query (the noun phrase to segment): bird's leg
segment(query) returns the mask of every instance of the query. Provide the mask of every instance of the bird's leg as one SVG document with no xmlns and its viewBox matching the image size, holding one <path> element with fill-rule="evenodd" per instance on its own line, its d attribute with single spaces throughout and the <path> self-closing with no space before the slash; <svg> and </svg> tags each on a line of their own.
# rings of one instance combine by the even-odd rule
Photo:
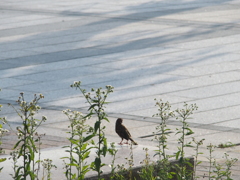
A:
<svg viewBox="0 0 240 180">
<path fill-rule="evenodd" d="M 122 140 L 123 142 L 123 138 L 120 143 L 119 144 L 119 145 L 123 145 Z"/>
<path fill-rule="evenodd" d="M 128 139 L 127 141 L 123 144 L 128 144 Z"/>
</svg>

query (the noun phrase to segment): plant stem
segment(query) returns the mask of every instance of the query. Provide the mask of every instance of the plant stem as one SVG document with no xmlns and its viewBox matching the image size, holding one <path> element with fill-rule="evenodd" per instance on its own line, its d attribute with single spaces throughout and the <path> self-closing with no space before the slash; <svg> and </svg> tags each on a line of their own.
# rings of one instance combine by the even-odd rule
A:
<svg viewBox="0 0 240 180">
<path fill-rule="evenodd" d="M 26 154 L 26 150 L 27 138 L 27 122 L 26 124 L 27 120 L 27 112 L 24 112 L 25 119 L 23 123 L 25 124 L 23 124 L 24 126 L 24 136 L 23 151 L 23 162 L 24 166 L 23 164 L 24 168 L 24 179 L 26 180 L 27 175 L 27 171 L 26 162 L 27 161 L 26 156 L 27 158 Z"/>
</svg>

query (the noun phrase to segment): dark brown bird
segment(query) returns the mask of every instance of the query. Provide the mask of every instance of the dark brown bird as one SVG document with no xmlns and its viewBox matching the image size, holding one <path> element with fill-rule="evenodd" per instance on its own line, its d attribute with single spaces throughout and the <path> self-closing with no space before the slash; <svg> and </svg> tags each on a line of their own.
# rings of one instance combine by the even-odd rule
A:
<svg viewBox="0 0 240 180">
<path fill-rule="evenodd" d="M 115 130 L 118 135 L 122 138 L 122 141 L 118 144 L 122 145 L 123 143 L 122 144 L 123 139 L 126 139 L 127 141 L 125 144 L 128 144 L 128 139 L 129 140 L 131 140 L 134 145 L 139 145 L 132 139 L 131 135 L 126 127 L 122 124 L 123 120 L 122 118 L 118 118 L 116 121 Z"/>
</svg>

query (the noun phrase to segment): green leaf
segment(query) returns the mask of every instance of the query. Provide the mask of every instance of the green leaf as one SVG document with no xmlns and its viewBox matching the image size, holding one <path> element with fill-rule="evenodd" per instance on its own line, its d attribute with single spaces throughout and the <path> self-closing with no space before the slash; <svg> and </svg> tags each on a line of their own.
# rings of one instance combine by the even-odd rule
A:
<svg viewBox="0 0 240 180">
<path fill-rule="evenodd" d="M 185 144 L 184 147 L 195 147 L 189 144 Z"/>
<path fill-rule="evenodd" d="M 69 141 L 73 144 L 78 145 L 79 144 L 77 140 L 75 139 L 69 139 Z"/>
<path fill-rule="evenodd" d="M 103 150 L 102 148 L 103 152 L 104 157 L 105 157 L 108 149 L 107 148 L 107 139 L 105 138 L 103 138 Z"/>
<path fill-rule="evenodd" d="M 81 152 L 82 150 L 83 152 L 86 148 L 88 144 L 89 143 L 86 143 L 84 144 L 80 147 Z"/>
<path fill-rule="evenodd" d="M 102 150 L 103 152 L 103 156 L 105 157 L 107 153 L 107 146 L 103 146 Z"/>
<path fill-rule="evenodd" d="M 33 173 L 35 172 L 29 171 L 30 176 L 32 180 L 34 180 L 36 175 Z"/>
<path fill-rule="evenodd" d="M 180 163 L 183 163 L 184 162 L 184 158 L 182 157 L 180 157 L 179 160 Z"/>
<path fill-rule="evenodd" d="M 22 139 L 20 140 L 14 145 L 13 149 L 16 149 L 20 143 L 21 142 L 24 140 Z"/>
<path fill-rule="evenodd" d="M 96 133 L 97 131 L 100 127 L 101 122 L 99 121 L 98 121 L 95 123 L 94 130 Z"/>
<path fill-rule="evenodd" d="M 154 157 L 158 155 L 160 155 L 160 153 L 157 153 L 152 156 Z"/>
<path fill-rule="evenodd" d="M 180 133 L 182 133 L 182 131 L 179 131 L 174 134 L 176 135 Z"/>
<path fill-rule="evenodd" d="M 176 154 L 176 161 L 178 159 L 181 151 L 178 151 Z"/>
<path fill-rule="evenodd" d="M 67 165 L 72 166 L 78 167 L 78 164 L 72 163 L 71 163 Z"/>
<path fill-rule="evenodd" d="M 90 112 L 90 113 L 83 117 L 85 119 L 93 115 L 95 113 Z"/>
<path fill-rule="evenodd" d="M 184 128 L 189 131 L 185 134 L 188 135 L 194 134 L 194 132 L 189 128 Z"/>
<path fill-rule="evenodd" d="M 189 167 L 193 167 L 193 164 L 187 161 L 185 162 Z"/>
<path fill-rule="evenodd" d="M 70 157 L 62 157 L 59 159 L 68 159 Z"/>
<path fill-rule="evenodd" d="M 108 123 L 109 121 L 110 120 L 106 117 L 102 118 L 107 121 Z"/>
<path fill-rule="evenodd" d="M 95 145 L 95 141 L 93 139 L 90 141 L 92 145 Z"/>
<path fill-rule="evenodd" d="M 82 157 L 82 160 L 84 160 L 89 157 L 90 152 L 86 152 Z"/>
<path fill-rule="evenodd" d="M 98 173 L 100 171 L 101 163 L 101 159 L 97 157 L 96 157 L 94 162 L 96 170 Z"/>
<path fill-rule="evenodd" d="M 91 170 L 87 169 L 89 168 L 89 165 L 85 165 L 85 167 L 84 165 L 82 169 L 85 173 Z"/>
<path fill-rule="evenodd" d="M 20 166 L 17 170 L 15 174 L 19 175 L 20 170 L 24 168 L 23 166 Z M 21 173 L 19 178 L 19 176 L 16 178 L 21 179 L 20 176 L 21 177 L 22 176 Z"/>
<path fill-rule="evenodd" d="M 88 136 L 83 139 L 83 142 L 89 141 L 91 139 L 96 135 L 94 134 L 92 134 Z"/>
<path fill-rule="evenodd" d="M 110 102 L 104 102 L 101 104 L 108 104 L 112 102 Z"/>
<path fill-rule="evenodd" d="M 92 109 L 98 104 L 93 104 L 89 107 L 88 112 L 91 108 Z"/>
<path fill-rule="evenodd" d="M 0 158 L 0 162 L 4 162 L 6 159 L 7 158 Z"/>
<path fill-rule="evenodd" d="M 29 151 L 29 158 L 30 160 L 34 160 L 35 155 L 31 147 L 32 146 L 26 146 Z"/>
</svg>

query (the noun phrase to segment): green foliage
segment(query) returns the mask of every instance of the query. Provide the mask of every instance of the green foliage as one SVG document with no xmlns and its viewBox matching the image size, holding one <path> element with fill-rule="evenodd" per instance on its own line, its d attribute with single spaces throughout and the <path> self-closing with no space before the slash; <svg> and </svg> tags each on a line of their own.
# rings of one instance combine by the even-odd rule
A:
<svg viewBox="0 0 240 180">
<path fill-rule="evenodd" d="M 239 160 L 236 158 L 229 158 L 229 155 L 226 153 L 224 153 L 225 162 L 224 162 L 226 167 L 225 170 L 226 171 L 222 174 L 229 180 L 231 180 L 231 178 L 230 178 L 232 173 L 231 170 L 232 166 Z"/>
<path fill-rule="evenodd" d="M 102 158 L 109 153 L 113 158 L 110 165 L 111 171 L 111 179 L 118 180 L 125 180 L 123 179 L 133 180 L 136 178 L 133 173 L 133 167 L 134 165 L 132 144 L 130 147 L 130 154 L 125 164 L 114 166 L 117 152 L 114 143 L 111 143 L 110 149 L 107 144 L 107 140 L 105 136 L 105 128 L 102 124 L 103 120 L 109 122 L 105 110 L 106 100 L 108 95 L 113 92 L 113 86 L 106 86 L 106 88 L 91 89 L 90 93 L 81 87 L 81 82 L 76 82 L 70 86 L 79 89 L 89 104 L 88 113 L 85 117 L 80 112 L 68 110 L 63 111 L 70 121 L 69 129 L 69 139 L 70 145 L 64 147 L 69 154 L 69 157 L 63 157 L 65 164 L 65 175 L 67 179 L 74 180 L 81 180 L 85 178 L 86 173 L 92 170 L 97 172 L 99 180 L 101 179 L 102 167 L 106 165 L 102 162 Z M 142 162 L 142 167 L 138 174 L 141 180 L 163 180 L 176 178 L 180 180 L 196 179 L 201 178 L 196 176 L 197 166 L 202 163 L 197 159 L 200 154 L 199 148 L 203 143 L 204 139 L 197 141 L 194 137 L 191 142 L 187 142 L 186 138 L 194 134 L 187 121 L 197 108 L 195 104 L 189 105 L 185 103 L 183 109 L 179 109 L 172 111 L 169 103 L 161 100 L 155 102 L 159 112 L 153 116 L 158 117 L 160 121 L 154 133 L 154 140 L 157 141 L 157 148 L 155 156 L 158 156 L 158 162 L 154 163 L 150 161 L 150 157 L 148 153 L 148 149 L 144 147 L 145 153 L 145 158 Z M 42 175 L 42 179 L 51 180 L 51 169 L 57 167 L 52 164 L 52 160 L 48 159 L 40 160 L 40 154 L 41 136 L 37 132 L 38 127 L 47 119 L 44 115 L 41 120 L 33 118 L 40 109 L 37 102 L 44 97 L 40 94 L 39 96 L 35 95 L 33 100 L 28 104 L 25 100 L 22 92 L 18 100 L 19 109 L 10 104 L 14 109 L 22 120 L 21 126 L 17 127 L 17 132 L 18 140 L 14 147 L 14 151 L 10 154 L 13 161 L 13 174 L 11 174 L 14 179 L 39 179 L 39 174 L 40 164 L 43 168 Z M 214 146 L 211 143 L 208 147 L 209 153 L 209 166 L 208 175 L 209 179 L 224 179 L 231 180 L 231 170 L 233 165 L 237 162 L 237 158 L 229 158 L 229 155 L 225 153 L 223 158 L 226 160 L 222 163 L 218 163 L 213 157 Z M 169 155 L 165 152 L 168 148 L 168 137 L 171 130 L 167 126 L 168 119 L 175 117 L 181 121 L 181 127 L 177 129 L 178 141 L 179 145 L 178 150 L 175 155 Z M 195 161 L 194 165 L 190 163 L 188 158 L 185 157 L 185 152 L 188 147 L 193 147 L 195 151 L 194 157 Z M 8 131 L 3 129 L 3 124 L 6 123 L 11 127 L 5 117 L 1 118 L 0 131 L 0 146 L 2 136 Z M 93 127 L 87 125 L 87 119 L 95 115 L 97 119 Z M 87 160 L 92 149 L 96 150 L 96 155 L 93 162 L 88 162 Z M 231 142 L 217 146 L 222 148 L 234 146 Z M 172 164 L 169 159 L 174 156 L 178 161 L 178 164 Z M 1 158 L 0 163 L 5 161 L 5 158 Z M 35 160 L 38 152 L 38 161 Z M 0 149 L 0 153 L 3 153 L 2 149 Z M 92 140 L 97 137 L 96 141 Z"/>
<path fill-rule="evenodd" d="M 209 162 L 210 167 L 209 168 L 209 180 L 213 179 L 211 178 L 218 180 L 224 179 L 229 180 L 234 180 L 231 177 L 232 172 L 231 171 L 232 166 L 239 160 L 236 158 L 229 158 L 229 155 L 226 153 L 224 153 L 224 157 L 222 157 L 226 160 L 222 163 L 217 163 L 216 159 L 213 158 L 212 154 L 214 150 L 215 146 L 214 147 L 211 143 L 208 147 L 210 155 Z"/>
<path fill-rule="evenodd" d="M 135 177 L 133 175 L 133 168 L 134 164 L 133 153 L 133 146 L 131 142 L 130 147 L 130 152 L 129 157 L 125 158 L 126 162 L 125 164 L 118 164 L 116 168 L 116 171 L 113 173 L 112 174 L 111 179 L 118 180 L 135 180 Z"/>
<path fill-rule="evenodd" d="M 127 159 L 128 165 L 129 166 L 128 171 L 128 178 L 129 180 L 133 180 L 134 179 L 133 175 L 133 171 L 132 171 L 134 164 L 133 149 L 132 145 L 133 146 L 132 142 L 130 145 L 130 158 Z"/>
<path fill-rule="evenodd" d="M 111 179 L 116 180 L 124 180 L 128 179 L 126 177 L 128 173 L 128 169 L 126 167 L 125 169 L 125 164 L 117 164 L 117 166 L 115 172 L 111 175 Z"/>
<path fill-rule="evenodd" d="M 213 154 L 215 146 L 211 144 L 207 146 L 207 148 L 209 151 L 209 155 L 208 159 L 209 161 L 209 165 L 208 174 L 209 180 L 215 176 L 212 176 L 212 172 L 213 174 L 212 169 L 214 159 L 213 158 Z"/>
<path fill-rule="evenodd" d="M 161 179 L 158 177 L 154 176 L 155 169 L 153 163 L 150 162 L 150 157 L 148 153 L 148 148 L 144 148 L 143 150 L 145 151 L 145 158 L 142 163 L 143 164 L 142 168 L 139 173 L 139 175 L 141 179 L 142 180 L 152 180 Z"/>
<path fill-rule="evenodd" d="M 160 99 L 158 102 L 155 98 L 156 104 L 154 105 L 158 107 L 158 113 L 152 116 L 160 118 L 159 126 L 158 124 L 156 127 L 156 132 L 153 132 L 155 138 L 153 139 L 157 141 L 158 145 L 157 144 L 158 149 L 155 155 L 158 155 L 159 159 L 158 164 L 158 171 L 159 171 L 158 175 L 158 179 L 164 180 L 166 179 L 170 179 L 172 178 L 172 174 L 170 171 L 170 166 L 169 159 L 171 156 L 166 154 L 167 144 L 167 138 L 169 135 L 169 131 L 172 130 L 167 127 L 167 122 L 169 119 L 170 118 L 175 116 L 175 115 L 173 111 L 171 111 L 171 107 L 169 103 L 170 102 L 164 102 Z"/>
<path fill-rule="evenodd" d="M 14 176 L 18 173 L 17 172 L 19 166 L 17 165 L 18 159 L 18 154 L 19 154 L 18 150 L 14 150 L 16 151 L 12 151 L 11 154 L 10 152 L 11 158 L 13 161 L 13 168 L 14 174 L 10 174 L 13 178 L 14 179 L 18 179 Z"/>
<path fill-rule="evenodd" d="M 233 147 L 237 145 L 230 142 L 228 142 L 224 144 L 224 143 L 219 144 L 217 147 L 220 148 L 224 148 Z"/>
<path fill-rule="evenodd" d="M 192 172 L 189 172 L 187 166 L 193 166 L 189 163 L 187 158 L 185 158 L 185 148 L 188 147 L 193 147 L 191 144 L 191 140 L 190 142 L 186 142 L 186 137 L 191 135 L 194 134 L 194 133 L 189 126 L 188 122 L 187 121 L 193 113 L 198 107 L 194 104 L 189 105 L 186 103 L 184 103 L 183 109 L 176 109 L 177 119 L 179 119 L 182 124 L 182 126 L 183 127 L 175 129 L 178 131 L 175 133 L 180 135 L 179 139 L 178 137 L 178 142 L 180 145 L 178 148 L 178 150 L 175 157 L 179 162 L 180 163 L 176 165 L 177 174 L 177 178 L 182 180 L 183 179 L 190 179 L 192 176 Z"/>
<path fill-rule="evenodd" d="M 8 130 L 3 128 L 3 124 L 5 124 L 6 120 L 6 118 L 4 117 L 2 118 L 0 117 L 1 122 L 0 127 L 0 154 L 4 153 L 4 151 L 1 147 L 2 143 L 2 138 L 8 131 Z M 6 162 L 6 158 L 0 158 L 0 163 L 4 162 L 5 160 Z M 3 168 L 4 167 L 0 167 L 0 174 L 1 172 Z M 1 110 L 2 105 L 0 103 L 0 112 Z M 1 88 L 0 90 L 1 92 Z"/>
<path fill-rule="evenodd" d="M 14 165 L 15 163 L 14 170 L 14 175 L 12 175 L 14 179 L 26 179 L 28 178 L 34 180 L 37 176 L 36 171 L 38 171 L 39 170 L 35 167 L 38 162 L 35 161 L 35 155 L 38 151 L 37 147 L 35 143 L 35 142 L 39 141 L 39 139 L 35 137 L 37 133 L 36 131 L 38 127 L 42 124 L 42 122 L 46 121 L 46 117 L 44 115 L 41 120 L 35 119 L 34 117 L 37 112 L 41 109 L 39 105 L 38 106 L 38 101 L 43 98 L 44 98 L 44 96 L 40 94 L 38 97 L 35 93 L 34 98 L 31 102 L 27 103 L 24 99 L 24 94 L 20 92 L 20 96 L 17 102 L 19 106 L 19 110 L 12 105 L 10 104 L 8 105 L 12 106 L 22 120 L 22 125 L 17 127 L 17 131 L 18 131 L 17 135 L 19 140 L 18 141 L 14 146 Z M 21 165 L 17 165 L 17 161 L 21 158 L 23 159 L 23 163 Z M 12 127 L 7 123 L 9 125 L 10 129 Z"/>
<path fill-rule="evenodd" d="M 92 162 L 91 166 L 92 170 L 97 172 L 99 180 L 101 177 L 102 171 L 102 167 L 106 165 L 102 162 L 102 156 L 105 157 L 108 151 L 107 142 L 107 140 L 105 136 L 105 131 L 104 133 L 105 126 L 102 126 L 102 121 L 106 121 L 109 122 L 107 115 L 105 112 L 104 107 L 105 104 L 109 104 L 106 102 L 107 96 L 111 93 L 112 93 L 114 88 L 111 86 L 106 86 L 106 89 L 99 88 L 97 89 L 92 88 L 90 92 L 86 92 L 86 90 L 81 87 L 81 82 L 79 81 L 71 85 L 71 87 L 76 87 L 74 88 L 79 89 L 89 104 L 90 106 L 88 110 L 89 112 L 88 116 L 96 115 L 97 117 L 94 127 L 93 135 L 97 136 L 98 140 L 98 141 L 95 145 L 96 150 L 97 148 L 96 156 L 94 162 Z"/>
<path fill-rule="evenodd" d="M 68 109 L 68 110 L 63 111 L 63 112 L 68 118 L 70 122 L 70 127 L 69 125 L 70 131 L 66 133 L 70 134 L 70 136 L 68 139 L 70 143 L 70 145 L 68 146 L 64 146 L 64 148 L 68 148 L 67 152 L 69 153 L 69 157 L 64 157 L 61 159 L 68 159 L 70 163 L 63 162 L 67 163 L 65 165 L 66 170 L 65 173 L 66 178 L 70 180 L 74 179 L 83 180 L 85 176 L 86 173 L 90 171 L 90 164 L 87 164 L 86 159 L 89 157 L 90 151 L 92 147 L 89 146 L 89 142 L 94 136 L 94 134 L 91 134 L 92 130 L 90 126 L 86 124 L 86 120 L 90 117 L 84 117 L 81 112 L 76 111 L 72 111 Z M 75 172 L 72 172 L 74 168 Z"/>
<path fill-rule="evenodd" d="M 194 154 L 195 159 L 193 172 L 193 180 L 195 180 L 201 177 L 196 176 L 196 173 L 197 169 L 196 169 L 198 165 L 202 163 L 203 162 L 198 160 L 198 157 L 200 154 L 204 154 L 201 152 L 199 152 L 199 146 L 200 146 L 204 143 L 202 142 L 206 139 L 202 139 L 199 141 L 197 141 L 193 136 L 192 140 L 194 144 L 195 142 L 196 147 L 195 145 L 195 156 Z"/>
<path fill-rule="evenodd" d="M 171 129 L 170 130 L 167 126 L 167 120 L 170 118 L 176 116 L 173 114 L 175 113 L 171 111 L 171 107 L 169 103 L 170 102 L 164 102 L 160 99 L 158 102 L 155 98 L 156 102 L 155 106 L 158 106 L 158 113 L 152 116 L 154 117 L 158 117 L 160 118 L 160 122 L 158 126 L 156 126 L 156 132 L 153 132 L 155 136 L 155 139 L 158 143 L 158 149 L 156 155 L 160 156 L 159 157 L 159 162 L 163 157 L 163 159 L 167 159 L 166 152 L 165 152 L 167 148 L 167 136 L 169 136 L 169 133 L 168 133 Z"/>
<path fill-rule="evenodd" d="M 115 166 L 116 155 L 118 151 L 115 147 L 115 143 L 111 143 L 110 146 L 111 146 L 108 150 L 109 153 L 112 157 L 112 161 L 110 165 L 111 171 L 111 180 L 114 180 L 115 179 L 114 175 L 115 176 L 116 167 Z"/>
<path fill-rule="evenodd" d="M 4 153 L 4 151 L 1 147 L 2 141 L 2 137 L 5 136 L 3 135 L 9 131 L 7 129 L 3 129 L 3 125 L 1 123 L 0 126 L 0 154 Z M 7 160 L 5 159 L 7 158 L 0 158 L 0 163 L 1 163 Z M 0 174 L 1 172 L 3 168 L 4 167 L 0 167 Z"/>
<path fill-rule="evenodd" d="M 51 169 L 53 168 L 57 168 L 57 166 L 52 164 L 52 160 L 48 159 L 43 159 L 45 160 L 41 160 L 41 163 L 43 168 L 43 172 L 42 179 L 45 179 L 46 176 L 47 180 L 51 180 Z"/>
</svg>

